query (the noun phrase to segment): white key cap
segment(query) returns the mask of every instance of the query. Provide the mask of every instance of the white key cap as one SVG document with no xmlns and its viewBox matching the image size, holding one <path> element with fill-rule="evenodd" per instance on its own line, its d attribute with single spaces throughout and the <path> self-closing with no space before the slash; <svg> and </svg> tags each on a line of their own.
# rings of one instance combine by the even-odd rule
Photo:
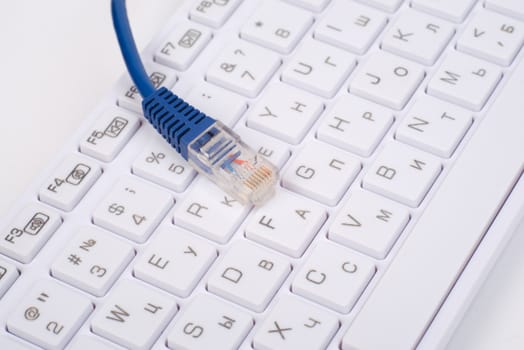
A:
<svg viewBox="0 0 524 350">
<path fill-rule="evenodd" d="M 234 130 L 246 143 L 261 155 L 270 161 L 279 168 L 283 166 L 289 158 L 291 154 L 291 152 L 288 145 L 280 141 L 241 125 Z"/>
<path fill-rule="evenodd" d="M 55 277 L 96 296 L 103 296 L 120 275 L 134 256 L 134 250 L 132 246 L 113 236 L 111 233 L 103 231 L 91 226 L 79 228 L 79 232 L 74 239 L 70 241 L 68 245 L 61 250 L 51 267 L 51 274 Z"/>
<path fill-rule="evenodd" d="M 392 123 L 394 118 L 390 110 L 353 95 L 342 95 L 336 102 L 331 109 L 327 111 L 317 131 L 317 138 L 344 149 L 365 157 L 369 156 L 380 142 Z"/>
<path fill-rule="evenodd" d="M 351 193 L 348 200 L 336 215 L 329 229 L 328 238 L 332 240 L 371 256 L 380 259 L 384 259 L 408 222 L 410 216 L 408 211 L 401 205 L 382 197 L 367 191 L 356 190 Z"/>
<path fill-rule="evenodd" d="M 167 291 L 182 297 L 188 296 L 214 260 L 217 255 L 217 251 L 213 246 L 198 238 L 179 229 L 169 227 L 158 231 L 142 253 L 138 259 L 133 269 L 134 276 L 138 278 Z"/>
<path fill-rule="evenodd" d="M 39 204 L 31 204 L 22 210 L 13 220 L 10 224 L 3 228 L 0 234 L 3 239 L 0 240 L 0 253 L 23 263 L 28 263 L 32 260 L 61 224 L 62 220 L 59 214 L 52 210 Z"/>
<path fill-rule="evenodd" d="M 242 0 L 209 1 L 204 0 L 197 0 L 189 12 L 190 19 L 215 28 L 221 27 L 232 14 L 242 1 Z"/>
<path fill-rule="evenodd" d="M 315 248 L 305 263 L 300 269 L 294 279 L 292 285 L 292 291 L 307 298 L 341 313 L 349 313 L 376 271 L 372 263 L 353 253 L 349 249 L 333 244 L 325 242 L 320 242 Z"/>
<path fill-rule="evenodd" d="M 293 56 L 284 69 L 282 73 L 282 80 L 298 87 L 327 98 L 333 97 L 354 67 L 356 63 L 355 58 L 350 54 L 338 48 L 311 39 L 304 42 L 295 52 Z"/>
<path fill-rule="evenodd" d="M 111 292 L 98 309 L 91 320 L 91 328 L 94 333 L 102 336 L 128 349 L 139 350 L 149 349 L 153 344 L 177 310 L 177 306 L 173 298 L 154 289 L 145 286 L 135 281 L 123 280 Z"/>
<path fill-rule="evenodd" d="M 211 30 L 196 24 L 188 22 L 177 23 L 176 27 L 165 39 L 154 55 L 155 61 L 162 64 L 181 71 L 185 70 L 191 65 L 198 55 L 212 38 Z"/>
<path fill-rule="evenodd" d="M 417 88 L 424 77 L 425 73 L 421 66 L 394 55 L 384 52 L 378 52 L 369 57 L 360 67 L 354 75 L 350 85 L 350 91 L 355 94 L 373 101 L 398 110 L 402 109 Z"/>
<path fill-rule="evenodd" d="M 524 150 L 524 139 L 522 135 L 524 120 L 520 111 L 524 110 L 524 100 L 522 96 L 522 82 L 524 78 L 524 64 L 520 63 L 513 72 L 505 86 L 486 114 L 459 157 L 446 175 L 434 196 L 403 243 L 389 267 L 385 270 L 370 296 L 353 321 L 342 342 L 342 350 L 413 349 L 419 345 L 421 337 L 435 318 L 445 300 L 482 240 L 522 173 L 523 167 L 522 154 L 512 157 L 501 156 L 511 150 Z M 514 199 L 518 206 L 507 208 L 506 217 L 498 222 L 500 229 L 512 232 L 520 220 L 517 213 L 522 204 L 522 177 Z M 400 323 L 402 327 L 391 327 Z"/>
<path fill-rule="evenodd" d="M 396 11 L 399 7 L 403 0 L 357 0 L 368 5 L 370 5 L 385 11 L 392 12 Z"/>
<path fill-rule="evenodd" d="M 248 221 L 246 228 L 246 237 L 284 253 L 294 257 L 300 257 L 315 236 L 327 217 L 325 210 L 321 205 L 304 198 L 279 189 L 274 197 L 262 207 L 257 208 Z"/>
<path fill-rule="evenodd" d="M 220 54 L 218 58 L 213 61 L 208 70 L 206 76 L 208 81 L 229 89 L 249 97 L 256 97 L 280 65 L 281 63 L 280 57 L 275 53 L 244 41 L 237 40 Z"/>
<path fill-rule="evenodd" d="M 363 186 L 366 188 L 412 207 L 417 207 L 421 202 L 437 177 L 441 171 L 442 165 L 436 157 L 417 150 L 401 143 L 395 142 L 387 145 L 377 157 L 365 176 L 363 180 Z"/>
<path fill-rule="evenodd" d="M 339 1 L 334 3 L 317 25 L 314 34 L 315 38 L 325 42 L 353 52 L 359 54 L 365 53 L 385 26 L 388 18 L 381 12 L 354 2 L 343 1 Z"/>
<path fill-rule="evenodd" d="M 506 15 L 512 16 L 519 19 L 524 20 L 524 8 L 522 4 L 521 0 L 486 0 L 485 3 L 486 8 L 492 9 Z"/>
<path fill-rule="evenodd" d="M 460 105 L 475 111 L 479 111 L 484 105 L 501 78 L 501 70 L 495 65 L 465 54 L 453 51 L 449 53 L 431 79 L 427 87 L 427 92 L 432 95 Z"/>
<path fill-rule="evenodd" d="M 55 170 L 50 178 L 43 186 L 39 192 L 39 200 L 65 211 L 70 211 L 76 206 L 102 173 L 100 166 L 93 160 L 76 155 L 67 156 Z"/>
<path fill-rule="evenodd" d="M 490 11 L 483 10 L 478 12 L 469 22 L 457 43 L 458 50 L 463 51 L 498 64 L 509 66 L 521 48 L 524 41 L 524 23 Z"/>
<path fill-rule="evenodd" d="M 36 284 L 18 304 L 7 320 L 7 330 L 12 333 L 46 349 L 63 349 L 67 343 L 92 311 L 93 306 L 87 298 L 62 286 L 55 282 L 45 280 Z"/>
<path fill-rule="evenodd" d="M 222 350 L 233 350 L 238 349 L 241 343 L 249 331 L 253 326 L 253 319 L 249 314 L 208 294 L 201 294 L 194 299 L 191 303 L 183 309 L 174 326 L 168 334 L 167 341 L 167 345 L 170 349 L 191 350 L 205 350 L 217 348 L 217 346 Z"/>
<path fill-rule="evenodd" d="M 208 180 L 201 176 L 185 196 L 175 209 L 174 216 L 174 223 L 189 230 L 219 243 L 224 243 L 228 241 L 249 212 L 250 206 L 242 204 L 225 193 L 219 188 Z"/>
<path fill-rule="evenodd" d="M 151 136 L 151 142 L 144 148 L 142 153 L 137 157 L 132 166 L 133 173 L 141 177 L 171 189 L 177 192 L 183 192 L 188 186 L 196 175 L 196 171 L 190 166 L 174 148 L 157 135 L 153 128 L 148 126 L 148 132 Z"/>
<path fill-rule="evenodd" d="M 204 82 L 192 89 L 187 96 L 183 96 L 187 102 L 197 106 L 199 110 L 214 118 L 219 120 L 224 124 L 232 128 L 247 108 L 247 104 L 244 98 L 214 85 L 210 84 Z"/>
<path fill-rule="evenodd" d="M 277 83 L 267 88 L 265 92 L 256 105 L 252 108 L 247 117 L 247 126 L 253 128 L 292 144 L 298 144 L 309 130 L 324 108 L 322 101 L 317 97 L 303 91 L 281 83 Z"/>
<path fill-rule="evenodd" d="M 110 343 L 104 341 L 98 337 L 85 335 L 78 336 L 73 339 L 70 346 L 69 345 L 68 350 L 86 350 L 90 349 L 103 350 L 117 350 L 121 349 L 113 345 L 110 345 Z"/>
<path fill-rule="evenodd" d="M 310 141 L 294 156 L 286 171 L 282 177 L 282 183 L 284 187 L 325 204 L 332 206 L 336 205 L 340 199 L 345 193 L 361 169 L 361 164 L 359 159 L 352 155 L 322 142 L 314 141 Z"/>
<path fill-rule="evenodd" d="M 111 191 L 98 206 L 95 210 L 93 216 L 93 222 L 98 225 L 121 235 L 136 242 L 144 242 L 164 217 L 169 209 L 173 205 L 173 200 L 170 194 L 139 180 L 129 177 L 121 180 L 113 186 Z"/>
<path fill-rule="evenodd" d="M 168 67 L 153 63 L 146 63 L 146 72 L 148 72 L 150 80 L 155 88 L 157 89 L 162 86 L 171 89 L 178 79 L 174 71 Z M 126 79 L 126 87 L 118 98 L 117 103 L 119 106 L 130 110 L 139 114 L 142 114 L 142 98 L 138 90 L 129 79 Z"/>
<path fill-rule="evenodd" d="M 234 244 L 219 261 L 215 266 L 211 273 L 207 283 L 207 288 L 209 291 L 257 312 L 262 312 L 279 288 L 289 273 L 291 268 L 289 263 L 278 256 L 243 240 Z"/>
<path fill-rule="evenodd" d="M 325 7 L 330 1 L 331 0 L 285 0 L 288 2 L 302 7 L 312 11 L 318 12 L 322 11 Z"/>
<path fill-rule="evenodd" d="M 454 33 L 454 28 L 450 23 L 414 10 L 408 9 L 401 14 L 390 28 L 383 38 L 381 47 L 385 50 L 426 65 L 432 65 L 437 59 L 450 40 Z"/>
<path fill-rule="evenodd" d="M 439 156 L 449 158 L 453 153 L 457 146 L 472 123 L 472 118 L 471 113 L 455 105 L 425 95 L 415 102 L 400 124 L 395 134 L 397 139 L 429 152 L 433 153 Z"/>
<path fill-rule="evenodd" d="M 282 53 L 289 53 L 296 45 L 313 22 L 313 17 L 309 12 L 287 4 L 282 2 L 262 2 L 252 15 L 246 22 L 240 30 L 240 36 L 245 39 Z"/>
<path fill-rule="evenodd" d="M 81 152 L 103 161 L 108 162 L 114 159 L 116 156 L 127 143 L 139 127 L 140 123 L 138 116 L 121 109 L 114 108 L 104 113 L 95 123 L 81 142 L 79 147 Z"/>
<path fill-rule="evenodd" d="M 3 259 L 0 259 L 0 298 L 3 296 L 20 275 L 18 270 L 15 265 L 7 262 Z"/>
<path fill-rule="evenodd" d="M 462 22 L 471 9 L 474 4 L 475 4 L 476 0 L 437 0 L 439 1 L 431 0 L 411 0 L 411 4 L 413 8 L 423 10 L 433 15 L 439 16 L 457 23 Z"/>
<path fill-rule="evenodd" d="M 335 315 L 292 296 L 283 296 L 268 314 L 256 333 L 253 340 L 255 350 L 294 349 L 308 350 L 325 349 L 333 336 L 339 327 L 339 321 Z"/>
</svg>

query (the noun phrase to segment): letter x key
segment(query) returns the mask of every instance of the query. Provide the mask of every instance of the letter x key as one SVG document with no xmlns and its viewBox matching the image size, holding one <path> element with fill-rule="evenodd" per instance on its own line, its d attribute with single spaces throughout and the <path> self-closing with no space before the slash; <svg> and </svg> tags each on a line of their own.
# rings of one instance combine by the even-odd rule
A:
<svg viewBox="0 0 524 350">
<path fill-rule="evenodd" d="M 291 327 L 287 328 L 281 328 L 277 321 L 274 321 L 275 329 L 272 329 L 268 330 L 268 333 L 278 333 L 283 340 L 285 340 L 286 339 L 284 333 L 284 332 L 289 331 L 293 330 L 292 329 Z"/>
</svg>

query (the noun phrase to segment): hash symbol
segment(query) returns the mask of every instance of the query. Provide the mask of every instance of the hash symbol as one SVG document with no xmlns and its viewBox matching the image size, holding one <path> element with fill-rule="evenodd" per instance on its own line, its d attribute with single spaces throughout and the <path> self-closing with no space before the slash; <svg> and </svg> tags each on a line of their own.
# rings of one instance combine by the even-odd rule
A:
<svg viewBox="0 0 524 350">
<path fill-rule="evenodd" d="M 68 258 L 68 259 L 72 264 L 76 265 L 80 265 L 80 264 L 82 261 L 80 257 L 75 254 L 71 254 Z"/>
</svg>

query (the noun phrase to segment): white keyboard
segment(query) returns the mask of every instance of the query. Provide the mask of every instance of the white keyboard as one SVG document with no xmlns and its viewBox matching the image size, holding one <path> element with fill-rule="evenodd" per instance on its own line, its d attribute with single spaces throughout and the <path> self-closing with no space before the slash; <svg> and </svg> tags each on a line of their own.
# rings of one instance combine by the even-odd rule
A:
<svg viewBox="0 0 524 350">
<path fill-rule="evenodd" d="M 207 114 L 222 121 L 281 170 L 281 180 L 275 197 L 262 207 L 244 207 L 199 175 L 141 118 L 140 96 L 125 75 L 49 167 L 0 223 L 0 349 L 305 349 L 350 349 L 355 350 L 437 348 L 438 344 L 421 340 L 524 169 L 523 139 L 524 81 L 524 6 L 520 0 L 212 0 L 187 1 L 142 54 L 154 85 L 165 85 Z"/>
</svg>

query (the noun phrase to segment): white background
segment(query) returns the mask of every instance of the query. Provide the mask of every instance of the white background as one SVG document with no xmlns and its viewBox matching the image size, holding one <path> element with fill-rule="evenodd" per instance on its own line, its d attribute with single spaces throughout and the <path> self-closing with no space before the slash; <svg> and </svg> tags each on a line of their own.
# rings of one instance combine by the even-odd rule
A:
<svg viewBox="0 0 524 350">
<path fill-rule="evenodd" d="M 109 0 L 23 0 L 11 1 L 1 0 L 0 5 L 0 103 L 0 218 L 5 214 L 9 207 L 46 165 L 60 147 L 123 72 L 124 68 L 112 29 Z M 519 231 L 490 276 L 449 345 L 449 349 L 524 349 L 524 239 L 524 226 Z M 160 0 L 148 1 L 128 0 L 128 6 L 130 19 L 139 46 L 144 46 L 179 4 L 182 0 Z"/>
</svg>

